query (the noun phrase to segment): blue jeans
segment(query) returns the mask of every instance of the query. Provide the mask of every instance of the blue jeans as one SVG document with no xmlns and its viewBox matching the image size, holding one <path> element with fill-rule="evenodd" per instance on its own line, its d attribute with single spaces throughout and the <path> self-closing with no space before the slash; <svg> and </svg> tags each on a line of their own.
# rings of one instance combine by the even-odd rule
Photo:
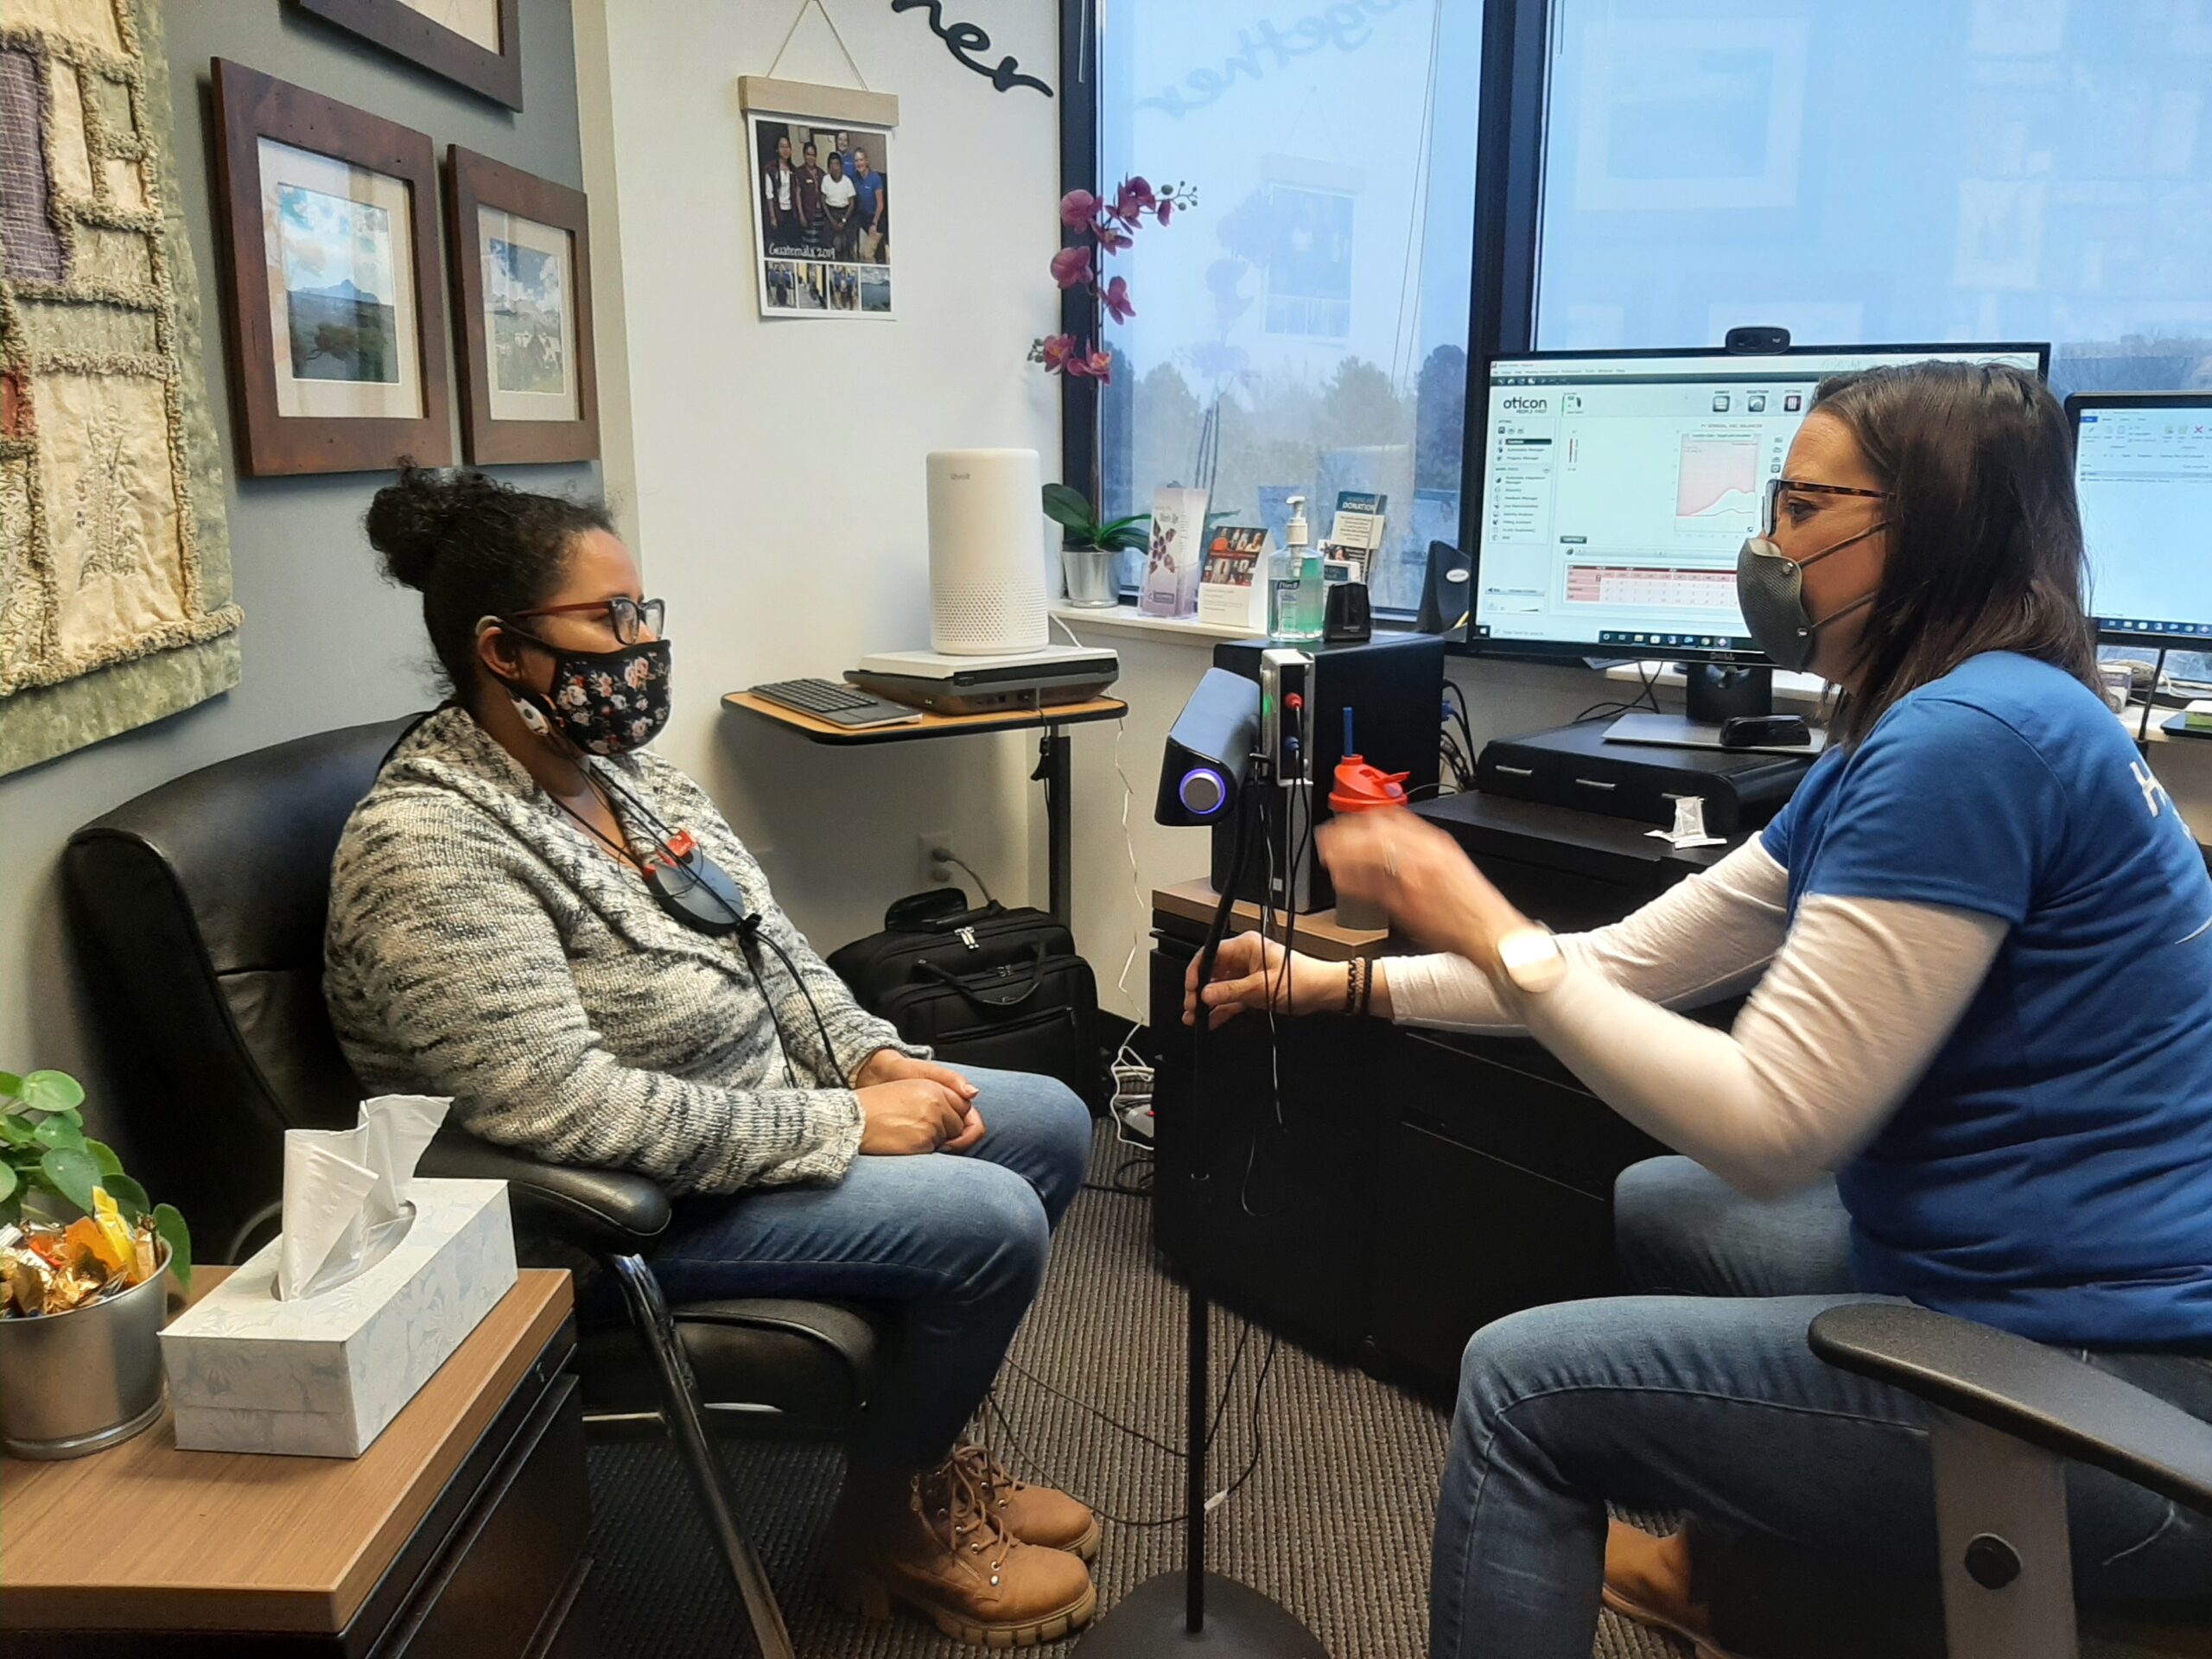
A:
<svg viewBox="0 0 2212 1659">
<path fill-rule="evenodd" d="M 746 1296 L 836 1299 L 895 1305 L 902 1316 L 902 1335 L 846 1448 L 850 1473 L 864 1483 L 893 1481 L 943 1462 L 987 1392 L 1042 1281 L 1052 1233 L 1083 1184 L 1090 1139 L 1090 1116 L 1074 1093 L 1053 1078 L 962 1066 L 980 1091 L 975 1104 L 988 1127 L 984 1138 L 965 1155 L 860 1156 L 836 1185 L 765 1189 L 733 1197 L 684 1199 L 654 1255 L 653 1268 L 671 1301 Z"/>
<path fill-rule="evenodd" d="M 1926 1408 L 1898 1390 L 1830 1368 L 1810 1352 L 1804 1332 L 1821 1309 L 1864 1298 L 1851 1289 L 1845 1215 L 1831 1185 L 1773 1205 L 1743 1198 L 1688 1159 L 1667 1157 L 1624 1172 L 1616 1192 L 1617 1249 L 1624 1281 L 1644 1294 L 1531 1309 L 1484 1326 L 1467 1346 L 1433 1543 L 1431 1659 L 1588 1659 L 1599 1606 L 1608 1500 L 1644 1510 L 1681 1510 L 1898 1574 L 1932 1574 L 1937 1548 Z M 2212 1523 L 2113 1476 L 2073 1465 L 2067 1478 L 2076 1588 L 2086 1598 L 2157 1600 L 2200 1593 L 2212 1573 Z M 2212 1419 L 2212 1361 L 2166 1353 L 2084 1356 L 2196 1414 Z"/>
</svg>

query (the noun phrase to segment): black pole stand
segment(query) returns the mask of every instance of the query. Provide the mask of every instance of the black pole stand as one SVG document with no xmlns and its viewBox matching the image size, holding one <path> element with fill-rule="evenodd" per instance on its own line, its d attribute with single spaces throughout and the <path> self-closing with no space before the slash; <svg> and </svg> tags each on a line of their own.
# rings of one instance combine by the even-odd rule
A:
<svg viewBox="0 0 2212 1659">
<path fill-rule="evenodd" d="M 1329 1659 L 1321 1643 L 1294 1616 L 1258 1590 L 1205 1569 L 1210 1330 L 1210 1306 L 1193 1261 L 1186 1262 L 1187 1348 L 1185 1562 L 1182 1572 L 1155 1574 L 1123 1597 L 1082 1636 L 1072 1650 L 1076 1659 L 1154 1659 L 1166 1653 L 1194 1649 L 1226 1659 Z M 1199 984 L 1209 982 L 1213 960 L 1226 929 L 1255 829 L 1256 812 L 1248 804 L 1240 817 L 1236 855 L 1198 962 Z M 1202 1214 L 1210 1198 L 1210 1148 L 1202 1135 L 1195 1138 L 1190 1179 Z M 1201 1016 L 1193 1025 L 1193 1047 L 1205 1045 L 1207 1020 Z M 1255 779 L 1242 798 L 1250 803 L 1267 786 Z"/>
</svg>

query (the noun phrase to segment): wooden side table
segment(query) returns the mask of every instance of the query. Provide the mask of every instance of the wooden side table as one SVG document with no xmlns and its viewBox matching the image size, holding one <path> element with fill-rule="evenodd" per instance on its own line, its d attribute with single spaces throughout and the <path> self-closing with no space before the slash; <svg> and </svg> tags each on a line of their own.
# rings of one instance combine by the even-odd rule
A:
<svg viewBox="0 0 2212 1659">
<path fill-rule="evenodd" d="M 169 1415 L 129 1442 L 81 1459 L 48 1464 L 0 1458 L 0 1629 L 10 1659 L 583 1659 L 597 1648 L 588 1585 L 589 1511 L 580 1395 L 567 1363 L 575 1348 L 572 1281 L 566 1272 L 525 1269 L 512 1290 L 358 1460 L 179 1451 Z M 194 1288 L 204 1294 L 228 1269 L 201 1267 Z"/>
<path fill-rule="evenodd" d="M 1080 702 L 956 716 L 925 712 L 918 721 L 904 725 L 857 729 L 840 727 L 747 692 L 732 692 L 722 698 L 724 707 L 749 713 L 823 745 L 859 747 L 931 740 L 959 735 L 1032 729 L 1041 730 L 1039 766 L 1032 778 L 1045 784 L 1047 811 L 1048 910 L 1064 924 L 1071 918 L 1072 820 L 1069 741 L 1065 727 L 1122 717 L 1128 705 L 1119 699 L 1102 696 Z"/>
</svg>

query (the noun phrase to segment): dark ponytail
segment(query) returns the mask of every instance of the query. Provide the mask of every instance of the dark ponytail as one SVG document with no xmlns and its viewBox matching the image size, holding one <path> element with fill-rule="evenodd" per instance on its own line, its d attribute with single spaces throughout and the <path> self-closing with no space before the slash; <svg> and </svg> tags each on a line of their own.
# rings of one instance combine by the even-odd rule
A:
<svg viewBox="0 0 2212 1659">
<path fill-rule="evenodd" d="M 391 580 L 423 593 L 424 625 L 451 690 L 466 696 L 474 677 L 476 624 L 484 615 L 503 616 L 541 604 L 561 586 L 573 540 L 590 530 L 613 531 L 613 521 L 604 504 L 518 491 L 474 470 L 439 473 L 404 465 L 397 483 L 378 491 L 366 514 L 365 531 Z"/>
</svg>

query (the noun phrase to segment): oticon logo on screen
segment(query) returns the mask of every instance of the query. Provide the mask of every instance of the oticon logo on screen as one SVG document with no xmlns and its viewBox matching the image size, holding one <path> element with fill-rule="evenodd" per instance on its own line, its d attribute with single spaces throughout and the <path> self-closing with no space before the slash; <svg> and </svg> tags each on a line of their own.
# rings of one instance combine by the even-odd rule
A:
<svg viewBox="0 0 2212 1659">
<path fill-rule="evenodd" d="M 1547 412 L 1548 409 L 1548 398 L 1515 395 L 1503 399 L 1501 405 L 1503 410 L 1508 412 Z"/>
</svg>

